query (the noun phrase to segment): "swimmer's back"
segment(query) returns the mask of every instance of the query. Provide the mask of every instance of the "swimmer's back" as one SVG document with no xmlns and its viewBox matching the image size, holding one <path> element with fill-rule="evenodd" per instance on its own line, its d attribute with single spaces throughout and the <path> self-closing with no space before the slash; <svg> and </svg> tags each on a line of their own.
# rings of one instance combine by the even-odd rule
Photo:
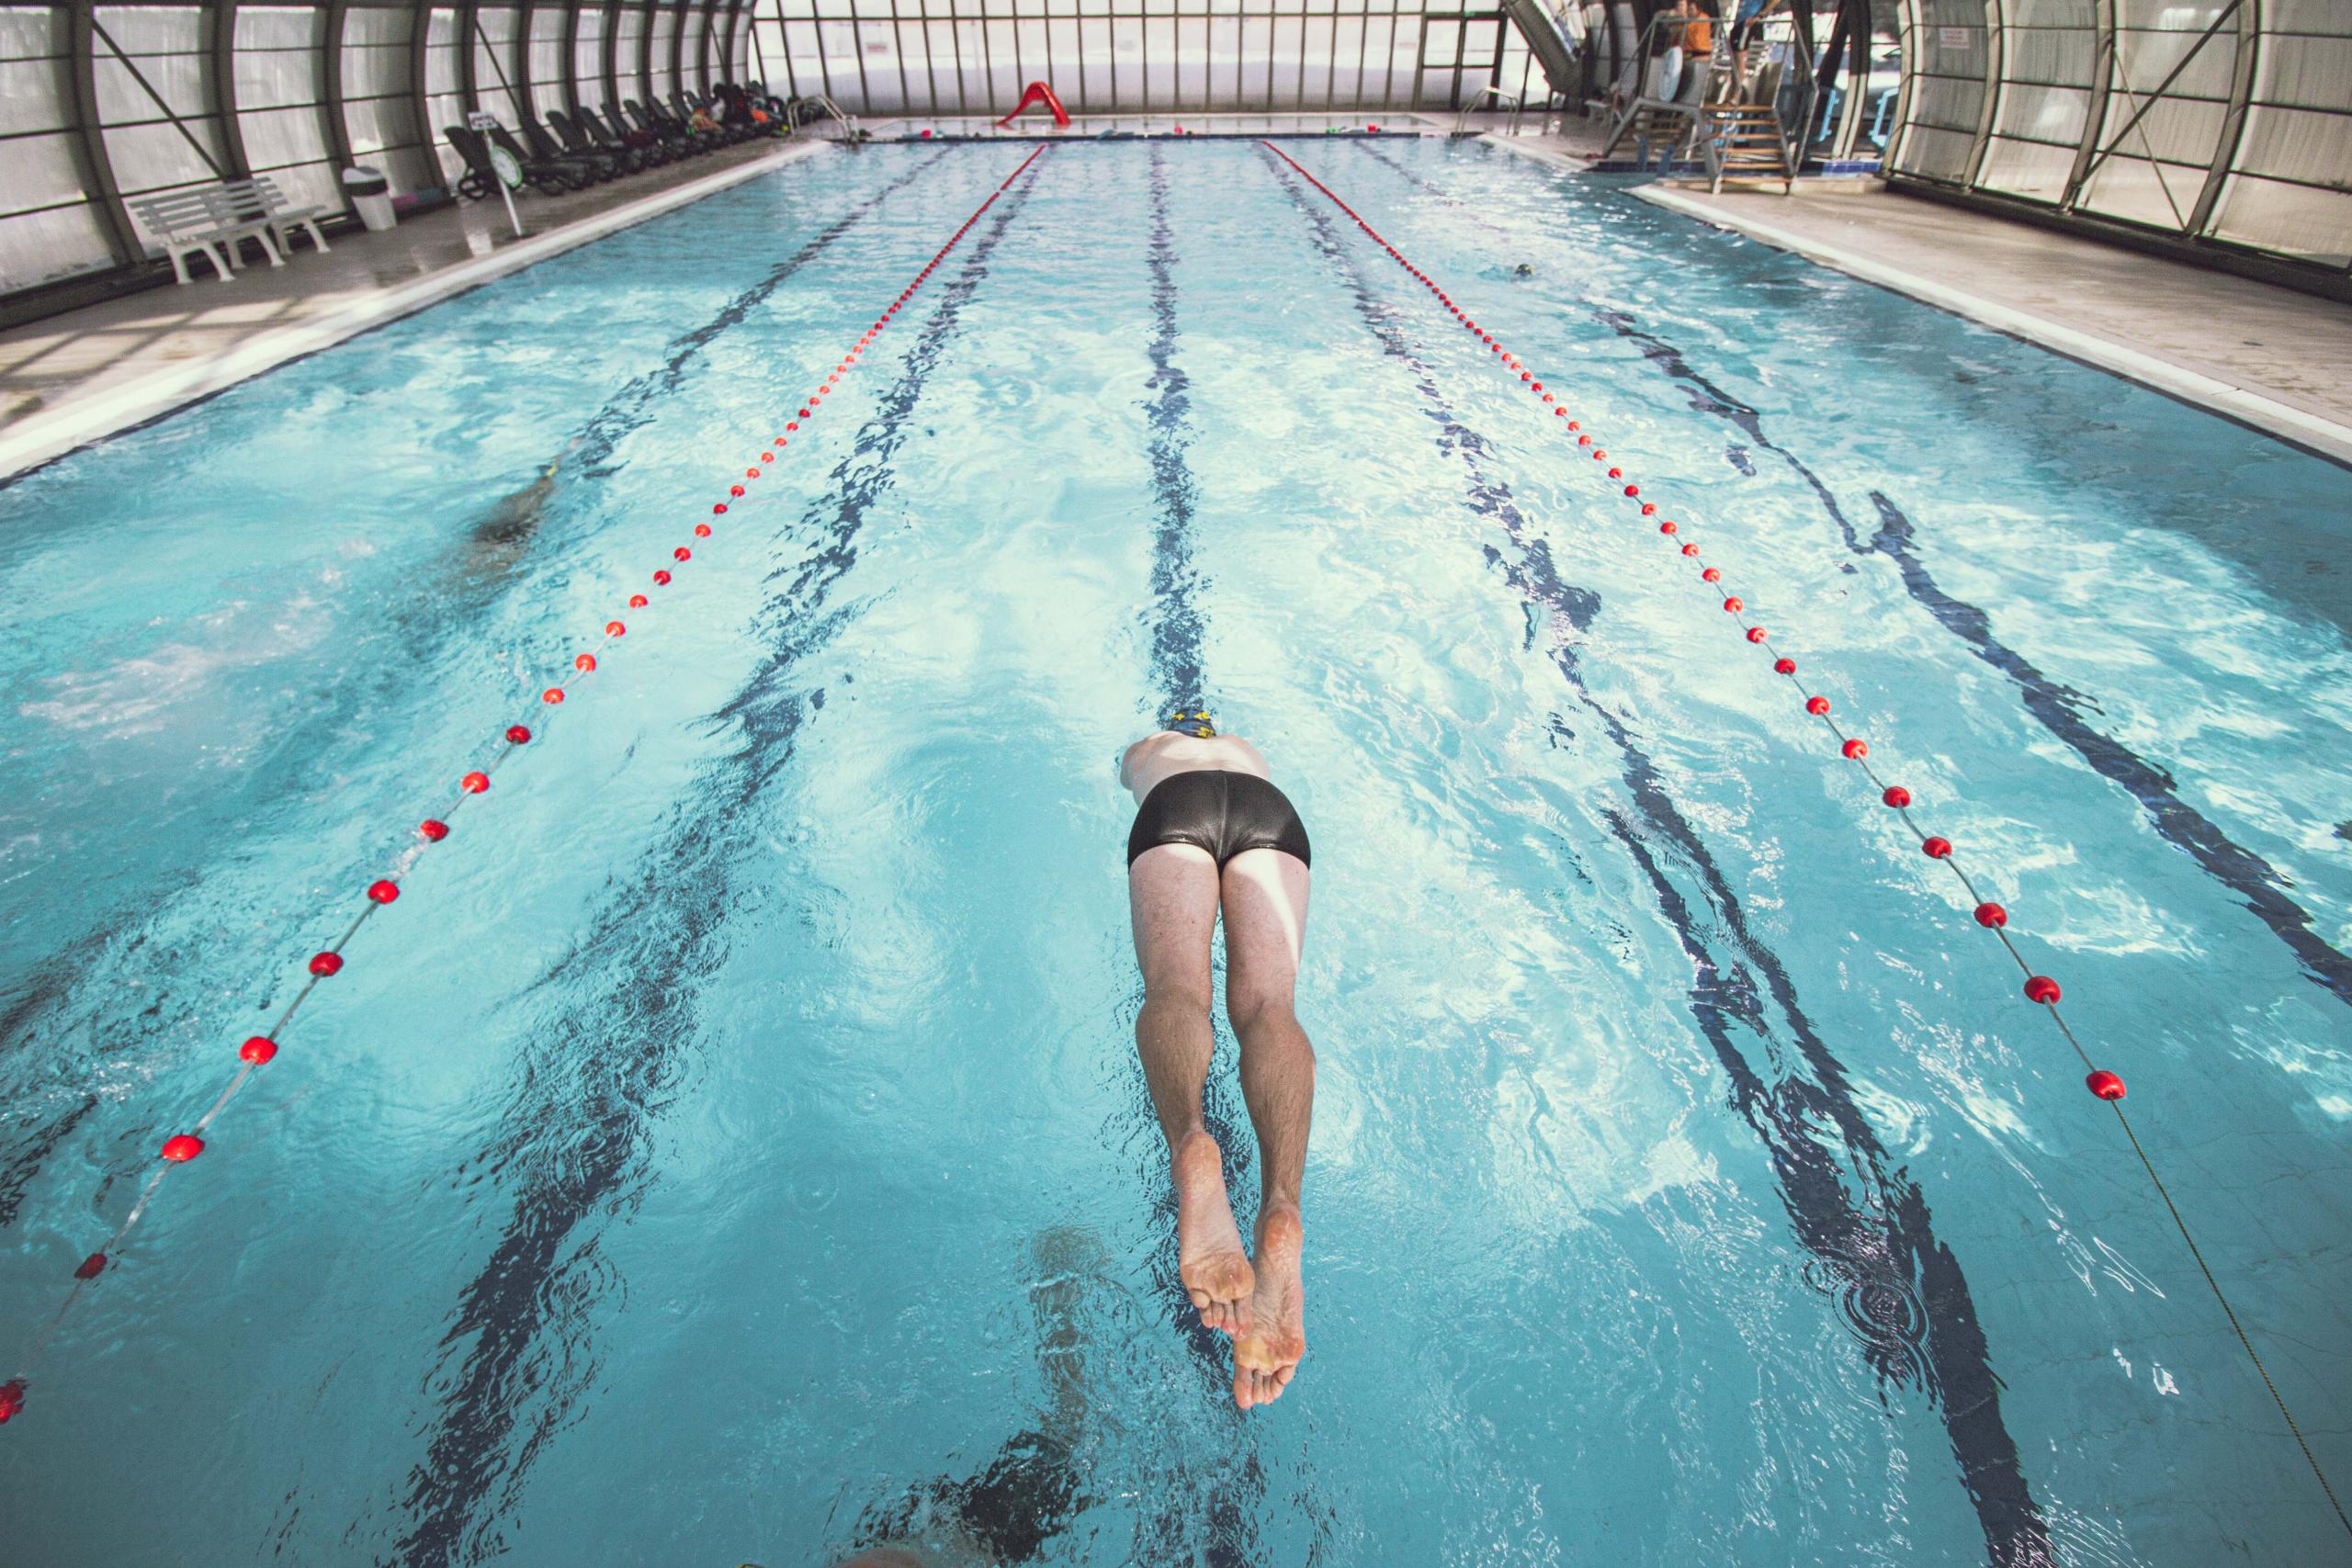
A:
<svg viewBox="0 0 2352 1568">
<path fill-rule="evenodd" d="M 1246 739 L 1232 734 L 1204 738 L 1164 729 L 1136 741 L 1127 749 L 1121 761 L 1120 781 L 1140 803 L 1159 783 L 1176 774 L 1200 771 L 1219 771 L 1244 773 L 1271 781 L 1271 770 L 1262 753 Z"/>
</svg>

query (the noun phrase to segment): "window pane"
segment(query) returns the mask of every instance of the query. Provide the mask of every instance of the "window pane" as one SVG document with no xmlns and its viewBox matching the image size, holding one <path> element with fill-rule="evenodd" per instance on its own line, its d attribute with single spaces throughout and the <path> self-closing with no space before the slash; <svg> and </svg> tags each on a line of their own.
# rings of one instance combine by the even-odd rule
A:
<svg viewBox="0 0 2352 1568">
<path fill-rule="evenodd" d="M 2242 175 L 2233 176 L 2220 204 L 2213 231 L 2221 237 L 2341 268 L 2352 260 L 2352 194 L 2285 184 Z"/>
<path fill-rule="evenodd" d="M 0 217 L 0 291 L 12 291 L 113 265 L 113 256 L 95 214 L 85 203 L 14 216 Z"/>
</svg>

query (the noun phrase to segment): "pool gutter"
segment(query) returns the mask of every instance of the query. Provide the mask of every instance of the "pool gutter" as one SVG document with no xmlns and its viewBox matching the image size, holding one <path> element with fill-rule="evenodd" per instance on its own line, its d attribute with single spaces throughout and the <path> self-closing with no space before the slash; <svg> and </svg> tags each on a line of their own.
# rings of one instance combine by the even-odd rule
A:
<svg viewBox="0 0 2352 1568">
<path fill-rule="evenodd" d="M 786 145 L 773 153 L 662 189 L 635 200 L 568 222 L 416 279 L 369 293 L 315 319 L 255 333 L 228 352 L 148 374 L 16 422 L 0 437 L 0 483 L 77 449 L 175 411 L 297 358 L 313 354 L 482 285 L 817 153 L 830 142 L 812 141 Z"/>
</svg>

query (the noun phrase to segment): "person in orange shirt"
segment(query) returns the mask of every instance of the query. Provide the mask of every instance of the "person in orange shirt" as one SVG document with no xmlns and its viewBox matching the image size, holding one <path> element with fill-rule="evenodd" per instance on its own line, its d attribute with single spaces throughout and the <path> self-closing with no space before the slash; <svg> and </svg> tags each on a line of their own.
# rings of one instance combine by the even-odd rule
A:
<svg viewBox="0 0 2352 1568">
<path fill-rule="evenodd" d="M 1702 0 L 1685 0 L 1690 17 L 1683 30 L 1683 44 L 1687 60 L 1703 60 L 1712 55 L 1713 18 Z"/>
</svg>

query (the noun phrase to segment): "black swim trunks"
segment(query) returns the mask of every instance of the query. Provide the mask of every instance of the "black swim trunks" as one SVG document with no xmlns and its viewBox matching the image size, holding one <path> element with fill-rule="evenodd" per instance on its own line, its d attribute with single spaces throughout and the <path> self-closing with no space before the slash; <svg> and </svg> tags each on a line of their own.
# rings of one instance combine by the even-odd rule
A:
<svg viewBox="0 0 2352 1568">
<path fill-rule="evenodd" d="M 1148 794 L 1138 809 L 1128 840 L 1127 860 L 1130 864 L 1147 850 L 1168 843 L 1189 843 L 1207 851 L 1221 867 L 1235 855 L 1250 849 L 1278 849 L 1311 865 L 1308 836 L 1293 805 L 1272 783 L 1253 774 L 1216 770 L 1181 773 L 1164 779 Z"/>
</svg>

